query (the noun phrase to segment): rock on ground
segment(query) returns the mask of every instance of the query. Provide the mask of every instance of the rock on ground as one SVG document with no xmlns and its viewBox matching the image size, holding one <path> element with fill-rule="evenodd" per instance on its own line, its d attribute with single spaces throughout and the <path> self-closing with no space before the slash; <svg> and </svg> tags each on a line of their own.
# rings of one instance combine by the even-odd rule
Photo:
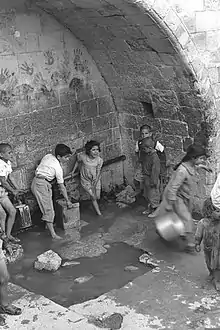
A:
<svg viewBox="0 0 220 330">
<path fill-rule="evenodd" d="M 132 266 L 127 266 L 123 269 L 126 271 L 134 272 L 135 271 L 139 270 L 139 268 L 131 265 Z"/>
<path fill-rule="evenodd" d="M 122 202 L 120 203 L 130 204 L 134 203 L 136 199 L 135 196 L 135 192 L 133 188 L 129 185 L 125 188 L 125 189 L 118 194 L 116 196 L 116 202 Z"/>
<path fill-rule="evenodd" d="M 62 260 L 60 256 L 58 254 L 51 250 L 49 250 L 44 253 L 38 256 L 37 259 L 34 264 L 34 268 L 38 270 L 56 271 L 61 265 Z"/>
<path fill-rule="evenodd" d="M 93 278 L 93 274 L 92 276 L 91 274 L 87 276 L 83 276 L 75 279 L 74 282 L 80 284 L 82 284 L 88 281 Z"/>
<path fill-rule="evenodd" d="M 123 320 L 123 316 L 119 313 L 113 313 L 113 314 L 105 318 L 99 319 L 90 319 L 90 322 L 94 324 L 96 326 L 100 328 L 107 328 L 113 330 L 121 329 L 121 327 Z"/>
</svg>

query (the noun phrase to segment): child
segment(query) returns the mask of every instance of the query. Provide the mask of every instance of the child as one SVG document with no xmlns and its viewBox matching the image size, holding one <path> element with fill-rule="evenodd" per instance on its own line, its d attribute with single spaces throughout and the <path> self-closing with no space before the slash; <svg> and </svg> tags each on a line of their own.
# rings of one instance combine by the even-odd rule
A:
<svg viewBox="0 0 220 330">
<path fill-rule="evenodd" d="M 80 178 L 82 186 L 89 195 L 91 197 L 92 203 L 97 214 L 101 217 L 101 214 L 97 200 L 101 199 L 100 198 L 101 188 L 101 169 L 103 164 L 103 160 L 100 156 L 100 144 L 93 139 L 85 144 L 85 153 L 83 153 L 78 156 L 78 160 L 80 172 Z"/>
<path fill-rule="evenodd" d="M 142 165 L 142 170 L 144 178 L 144 196 L 147 201 L 149 201 L 148 209 L 149 210 L 145 212 L 145 214 L 149 213 L 153 213 L 157 208 L 159 204 L 160 200 L 159 185 L 160 165 L 160 161 L 155 149 L 154 148 L 154 143 L 152 139 L 150 138 L 145 138 L 142 140 L 141 147 L 141 156 L 140 160 Z"/>
<path fill-rule="evenodd" d="M 20 242 L 19 239 L 12 236 L 11 233 L 15 220 L 16 214 L 16 210 L 9 198 L 7 193 L 11 193 L 13 196 L 17 197 L 20 192 L 16 186 L 10 175 L 12 171 L 11 161 L 13 161 L 13 153 L 12 148 L 9 144 L 5 143 L 1 143 L 0 146 L 0 219 L 0 223 L 3 231 L 4 231 L 11 242 L 16 243 Z M 6 217 L 7 219 L 7 227 L 6 224 Z"/>
<path fill-rule="evenodd" d="M 4 245 L 4 249 L 9 253 L 11 253 L 11 249 L 8 238 L 5 234 L 1 227 L 0 228 L 0 313 L 3 314 L 16 315 L 20 315 L 21 313 L 21 309 L 13 305 L 9 304 L 8 299 L 7 288 L 8 286 L 9 276 L 5 259 L 2 248 L 3 243 Z M 5 324 L 5 320 L 1 315 L 0 317 L 0 326 L 4 326 Z"/>
<path fill-rule="evenodd" d="M 171 211 L 175 212 L 178 216 L 184 223 L 185 231 L 182 237 L 186 241 L 187 245 L 186 248 L 187 252 L 194 252 L 195 244 L 194 245 L 193 225 L 192 214 L 191 216 L 192 208 L 193 178 L 196 173 L 196 167 L 204 162 L 204 159 L 206 156 L 205 150 L 202 146 L 192 145 L 188 147 L 186 155 L 182 159 L 179 164 L 177 164 L 173 173 L 164 191 L 162 201 L 158 208 L 156 212 L 158 216 L 162 216 Z"/>
<path fill-rule="evenodd" d="M 203 240 L 205 261 L 209 272 L 209 277 L 212 281 L 214 286 L 217 291 L 220 291 L 220 231 L 220 210 L 215 207 L 212 202 L 211 197 L 204 202 L 203 211 L 204 218 L 199 221 L 196 232 L 195 237 L 195 248 L 198 253 L 201 249 L 200 245 Z"/>
<path fill-rule="evenodd" d="M 143 139 L 146 138 L 151 137 L 154 141 L 153 134 L 153 133 L 150 126 L 146 124 L 140 127 L 140 136 L 138 141 L 136 142 L 135 151 L 137 158 L 137 162 L 135 174 L 134 178 L 134 182 L 136 189 L 137 190 L 142 191 L 143 189 L 143 177 L 142 168 L 140 162 L 141 153 L 141 149 L 140 147 Z M 160 188 L 162 194 L 164 187 L 166 183 L 166 155 L 164 150 L 164 146 L 158 141 L 156 140 L 154 144 L 154 147 L 160 160 L 161 167 L 160 174 Z"/>
<path fill-rule="evenodd" d="M 70 208 L 73 206 L 70 200 L 69 200 L 64 182 L 62 164 L 64 164 L 68 161 L 70 156 L 72 153 L 69 147 L 64 144 L 58 144 L 55 149 L 55 156 L 51 154 L 48 154 L 43 157 L 35 172 L 35 177 L 32 182 L 31 189 L 37 200 L 40 209 L 42 213 L 42 220 L 46 222 L 48 228 L 53 239 L 61 239 L 61 237 L 56 234 L 53 225 L 55 214 L 53 205 L 52 194 L 52 180 L 56 179 L 60 190 L 67 204 L 67 207 Z"/>
</svg>

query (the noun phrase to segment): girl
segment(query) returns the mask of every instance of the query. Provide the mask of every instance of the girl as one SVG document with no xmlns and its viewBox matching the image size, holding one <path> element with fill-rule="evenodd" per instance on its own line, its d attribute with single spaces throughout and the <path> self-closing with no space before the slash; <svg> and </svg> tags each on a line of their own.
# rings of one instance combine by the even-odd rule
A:
<svg viewBox="0 0 220 330">
<path fill-rule="evenodd" d="M 85 144 L 85 152 L 79 155 L 78 158 L 79 167 L 80 171 L 80 175 L 81 185 L 90 196 L 94 207 L 97 214 L 101 216 L 101 214 L 97 200 L 101 199 L 100 198 L 101 188 L 101 170 L 103 163 L 103 159 L 99 156 L 100 152 L 100 144 L 93 139 Z"/>
<path fill-rule="evenodd" d="M 196 145 L 191 145 L 187 150 L 186 154 L 179 164 L 175 167 L 174 171 L 164 191 L 162 201 L 156 212 L 157 216 L 161 216 L 168 211 L 173 211 L 180 217 L 183 222 L 185 226 L 185 233 L 182 238 L 187 241 L 187 250 L 190 252 L 194 251 L 195 244 L 193 242 L 193 222 L 191 214 L 192 208 L 192 192 L 193 178 L 195 174 L 196 168 L 199 165 L 204 161 L 205 155 L 205 150 L 202 146 Z"/>
<path fill-rule="evenodd" d="M 142 192 L 143 190 L 143 180 L 144 182 L 142 168 L 140 158 L 141 160 L 141 144 L 144 138 L 152 138 L 153 140 L 153 134 L 150 126 L 146 124 L 142 126 L 140 128 L 140 135 L 135 147 L 136 158 L 137 160 L 135 173 L 134 178 L 134 183 L 137 193 L 137 194 Z M 157 152 L 161 165 L 161 181 L 160 185 L 161 185 L 160 190 L 163 190 L 162 175 L 162 173 L 165 166 L 165 172 L 166 170 L 166 156 L 164 151 L 164 147 L 159 141 L 155 141 L 154 148 Z"/>
<path fill-rule="evenodd" d="M 220 270 L 220 211 L 213 205 L 211 197 L 204 202 L 203 211 L 204 218 L 199 221 L 196 232 L 195 237 L 195 248 L 198 253 L 201 249 L 200 245 L 203 240 L 205 261 L 209 272 L 209 277 L 212 281 L 214 286 L 217 291 L 220 291 L 220 281 L 219 283 L 220 277 L 219 278 Z"/>
</svg>

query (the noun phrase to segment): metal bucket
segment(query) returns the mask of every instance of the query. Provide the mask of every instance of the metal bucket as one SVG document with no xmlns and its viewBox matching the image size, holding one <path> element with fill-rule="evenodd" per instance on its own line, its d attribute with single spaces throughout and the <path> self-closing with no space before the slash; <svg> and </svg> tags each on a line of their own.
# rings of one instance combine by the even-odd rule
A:
<svg viewBox="0 0 220 330">
<path fill-rule="evenodd" d="M 183 223 L 176 213 L 172 212 L 168 212 L 161 216 L 158 216 L 155 220 L 155 222 L 157 230 L 161 237 L 167 241 L 171 241 L 174 240 L 179 237 L 179 236 L 184 234 L 185 230 L 184 224 Z"/>
</svg>

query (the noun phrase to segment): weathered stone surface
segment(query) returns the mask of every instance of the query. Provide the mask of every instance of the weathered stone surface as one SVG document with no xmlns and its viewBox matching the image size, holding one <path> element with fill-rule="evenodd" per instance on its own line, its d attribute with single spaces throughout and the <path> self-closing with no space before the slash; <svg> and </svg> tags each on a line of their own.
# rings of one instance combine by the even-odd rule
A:
<svg viewBox="0 0 220 330">
<path fill-rule="evenodd" d="M 109 129 L 109 124 L 108 115 L 104 115 L 106 116 L 97 116 L 97 117 L 93 119 L 93 131 L 96 132 L 105 130 Z"/>
<path fill-rule="evenodd" d="M 4 252 L 5 258 L 7 263 L 12 263 L 16 262 L 23 257 L 24 251 L 21 245 L 15 244 L 11 244 L 12 252 L 12 254 L 8 254 L 5 250 Z"/>
<path fill-rule="evenodd" d="M 169 91 L 165 92 L 158 91 L 156 92 L 152 92 L 152 103 L 154 116 L 158 118 L 166 118 L 177 119 L 177 113 L 179 106 L 177 98 L 174 92 L 173 91 Z"/>
<path fill-rule="evenodd" d="M 183 122 L 171 120 L 160 119 L 160 121 L 162 129 L 162 133 L 165 134 L 169 135 L 172 131 L 172 135 L 181 136 L 185 137 L 188 136 L 187 124 Z"/>
<path fill-rule="evenodd" d="M 103 318 L 99 318 L 99 319 L 95 318 L 91 318 L 90 317 L 89 322 L 100 328 L 108 328 L 112 330 L 116 330 L 121 329 L 122 324 L 123 320 L 123 316 L 122 315 L 118 313 L 115 313 L 107 317 Z"/>
<path fill-rule="evenodd" d="M 56 271 L 61 265 L 62 260 L 58 254 L 51 250 L 49 250 L 42 254 L 37 257 L 37 259 L 34 263 L 34 268 L 38 270 Z"/>
<path fill-rule="evenodd" d="M 116 200 L 117 202 L 121 202 L 127 204 L 133 204 L 131 203 L 135 202 L 135 192 L 133 188 L 132 188 L 129 184 L 126 188 L 116 195 Z"/>
<path fill-rule="evenodd" d="M 163 134 L 162 138 L 158 140 L 166 147 L 173 148 L 173 149 L 177 148 L 178 149 L 182 149 L 183 145 L 182 138 L 178 136 L 171 135 L 167 135 Z M 173 131 L 169 132 L 172 133 L 172 132 Z"/>
<path fill-rule="evenodd" d="M 64 262 L 62 265 L 62 267 L 76 266 L 80 264 L 80 262 L 72 261 L 66 261 L 68 262 Z"/>
</svg>

